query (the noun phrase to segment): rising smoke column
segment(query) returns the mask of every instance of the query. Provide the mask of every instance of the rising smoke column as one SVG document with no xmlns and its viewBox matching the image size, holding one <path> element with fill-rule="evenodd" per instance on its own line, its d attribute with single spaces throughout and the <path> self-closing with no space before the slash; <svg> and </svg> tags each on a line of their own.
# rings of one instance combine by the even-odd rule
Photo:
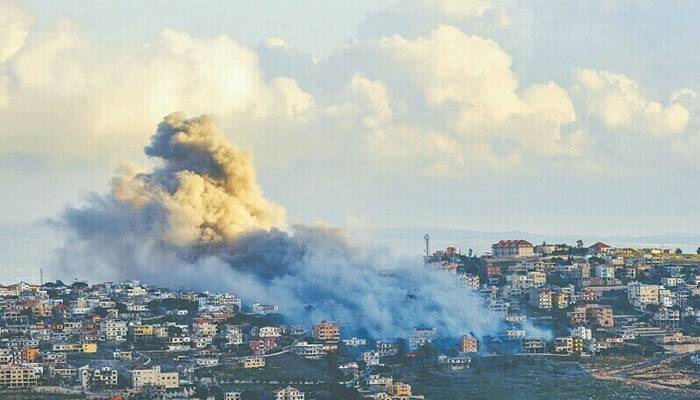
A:
<svg viewBox="0 0 700 400">
<path fill-rule="evenodd" d="M 231 291 L 242 295 L 244 300 L 279 303 L 283 313 L 298 323 L 308 323 L 324 319 L 338 320 L 376 337 L 406 336 L 416 326 L 434 326 L 444 335 L 457 335 L 472 331 L 479 336 L 495 332 L 500 319 L 482 308 L 479 298 L 464 290 L 453 275 L 428 269 L 417 260 L 397 260 L 380 249 L 361 249 L 350 246 L 340 230 L 322 227 L 297 226 L 287 229 L 284 209 L 265 199 L 257 183 L 250 155 L 228 144 L 210 116 L 187 119 L 178 113 L 165 117 L 144 152 L 156 161 L 157 166 L 147 172 L 126 165 L 113 180 L 111 194 L 90 196 L 85 206 L 68 208 L 57 223 L 66 231 L 66 241 L 56 258 L 55 278 L 70 279 L 74 277 L 107 280 L 139 279 L 172 287 Z"/>
</svg>

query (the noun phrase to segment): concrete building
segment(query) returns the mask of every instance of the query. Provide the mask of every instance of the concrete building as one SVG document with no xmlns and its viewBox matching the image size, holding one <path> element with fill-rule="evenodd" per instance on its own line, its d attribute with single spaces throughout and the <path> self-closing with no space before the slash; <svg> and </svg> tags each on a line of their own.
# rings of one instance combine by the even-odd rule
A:
<svg viewBox="0 0 700 400">
<path fill-rule="evenodd" d="M 535 307 L 542 309 L 552 309 L 552 293 L 551 289 L 547 288 L 531 288 L 529 292 L 529 304 Z"/>
<path fill-rule="evenodd" d="M 305 341 L 301 341 L 292 346 L 292 353 L 299 356 L 309 359 L 319 359 L 323 357 L 327 354 L 324 349 L 324 344 L 314 343 L 309 343 Z"/>
<path fill-rule="evenodd" d="M 78 369 L 78 372 L 82 387 L 87 390 L 95 390 L 111 388 L 116 388 L 118 384 L 118 375 L 117 370 L 108 367 L 98 368 L 90 368 L 89 366 L 85 366 Z"/>
<path fill-rule="evenodd" d="M 266 363 L 265 358 L 261 357 L 248 357 L 241 359 L 239 362 L 239 366 L 245 369 L 252 368 L 261 368 L 265 367 Z"/>
<path fill-rule="evenodd" d="M 295 388 L 291 387 L 286 387 L 288 388 L 280 389 L 276 390 L 273 392 L 275 400 L 304 400 L 305 397 L 304 393 Z"/>
<path fill-rule="evenodd" d="M 15 365 L 4 365 L 0 367 L 0 387 L 8 389 L 24 388 L 37 386 L 39 375 L 34 368 Z"/>
<path fill-rule="evenodd" d="M 492 245 L 492 253 L 494 257 L 529 257 L 534 256 L 534 246 L 530 242 L 523 240 L 502 240 Z"/>
<path fill-rule="evenodd" d="M 461 339 L 461 352 L 466 353 L 476 353 L 478 350 L 478 340 L 474 337 L 470 335 L 464 335 Z"/>
<path fill-rule="evenodd" d="M 627 285 L 627 294 L 629 303 L 637 307 L 651 305 L 659 305 L 659 285 L 654 285 L 642 284 L 638 282 L 634 282 Z"/>
<path fill-rule="evenodd" d="M 132 388 L 137 389 L 141 389 L 147 386 L 168 389 L 179 387 L 179 374 L 176 372 L 162 372 L 160 366 L 155 366 L 149 369 L 137 369 L 129 371 L 131 379 Z"/>
<path fill-rule="evenodd" d="M 332 322 L 322 321 L 321 323 L 313 325 L 312 330 L 314 339 L 330 342 L 338 342 L 340 339 L 340 328 L 338 322 Z"/>
</svg>

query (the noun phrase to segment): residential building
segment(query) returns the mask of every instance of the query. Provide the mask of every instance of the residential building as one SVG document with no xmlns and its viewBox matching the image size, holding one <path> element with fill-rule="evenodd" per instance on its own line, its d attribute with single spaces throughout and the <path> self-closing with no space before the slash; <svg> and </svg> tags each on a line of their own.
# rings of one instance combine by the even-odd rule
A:
<svg viewBox="0 0 700 400">
<path fill-rule="evenodd" d="M 657 285 L 642 284 L 638 282 L 634 282 L 627 285 L 627 294 L 629 303 L 637 307 L 651 305 L 659 305 L 659 286 Z"/>
<path fill-rule="evenodd" d="M 287 388 L 275 390 L 274 395 L 275 400 L 304 400 L 305 396 L 304 393 L 297 389 L 292 387 L 287 387 Z"/>
<path fill-rule="evenodd" d="M 530 242 L 523 240 L 502 240 L 492 245 L 492 255 L 495 257 L 529 257 L 534 256 L 534 247 Z"/>
<path fill-rule="evenodd" d="M 312 330 L 314 339 L 330 342 L 338 342 L 340 339 L 340 328 L 338 322 L 332 322 L 322 321 L 321 323 L 313 325 Z"/>
<path fill-rule="evenodd" d="M 35 369 L 31 367 L 27 367 L 16 365 L 2 365 L 0 368 L 0 387 L 8 389 L 26 388 L 28 387 L 37 386 L 39 377 L 39 375 Z"/>
<path fill-rule="evenodd" d="M 461 339 L 461 352 L 466 353 L 476 353 L 478 350 L 478 340 L 474 337 L 470 335 L 464 335 Z"/>
</svg>

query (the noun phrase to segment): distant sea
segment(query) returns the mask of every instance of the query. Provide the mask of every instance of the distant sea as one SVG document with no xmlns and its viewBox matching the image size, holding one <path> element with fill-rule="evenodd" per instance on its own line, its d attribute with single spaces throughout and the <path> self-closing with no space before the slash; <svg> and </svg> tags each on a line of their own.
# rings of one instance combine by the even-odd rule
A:
<svg viewBox="0 0 700 400">
<path fill-rule="evenodd" d="M 534 244 L 543 243 L 566 243 L 573 244 L 581 238 L 586 246 L 601 241 L 613 246 L 681 248 L 686 252 L 694 252 L 700 245 L 700 234 L 684 233 L 670 233 L 643 236 L 601 235 L 554 235 L 515 231 L 505 232 L 493 232 L 462 229 L 451 229 L 421 226 L 374 228 L 350 228 L 346 230 L 351 243 L 361 246 L 377 247 L 389 249 L 393 254 L 404 257 L 421 257 L 425 251 L 424 234 L 430 234 L 430 251 L 444 249 L 448 246 L 455 246 L 465 255 L 470 247 L 477 256 L 489 251 L 491 244 L 502 239 L 525 239 Z M 44 223 L 24 223 L 0 221 L 0 284 L 13 283 L 20 280 L 35 283 L 40 281 L 40 269 L 44 267 L 45 277 L 49 277 L 51 273 L 47 266 L 56 249 L 60 246 L 62 239 L 60 233 L 54 231 Z"/>
</svg>

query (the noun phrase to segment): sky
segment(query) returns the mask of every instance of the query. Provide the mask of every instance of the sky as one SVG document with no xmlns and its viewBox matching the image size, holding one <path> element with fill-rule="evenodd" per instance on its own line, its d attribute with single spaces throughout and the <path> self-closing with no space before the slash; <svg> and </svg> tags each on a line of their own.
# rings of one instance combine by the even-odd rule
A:
<svg viewBox="0 0 700 400">
<path fill-rule="evenodd" d="M 47 220 L 57 217 L 68 204 L 79 204 L 93 193 L 109 191 L 112 173 L 126 163 L 149 163 L 142 151 L 164 115 L 180 110 L 190 116 L 212 113 L 229 141 L 251 152 L 264 196 L 285 207 L 290 221 L 354 228 L 421 226 L 496 231 L 518 230 L 555 234 L 645 235 L 672 232 L 699 233 L 698 186 L 700 131 L 697 93 L 700 89 L 699 2 L 689 1 L 503 1 L 499 0 L 273 1 L 94 1 L 0 0 L 0 233 L 6 238 L 5 253 L 16 251 L 13 239 L 31 241 Z"/>
</svg>

